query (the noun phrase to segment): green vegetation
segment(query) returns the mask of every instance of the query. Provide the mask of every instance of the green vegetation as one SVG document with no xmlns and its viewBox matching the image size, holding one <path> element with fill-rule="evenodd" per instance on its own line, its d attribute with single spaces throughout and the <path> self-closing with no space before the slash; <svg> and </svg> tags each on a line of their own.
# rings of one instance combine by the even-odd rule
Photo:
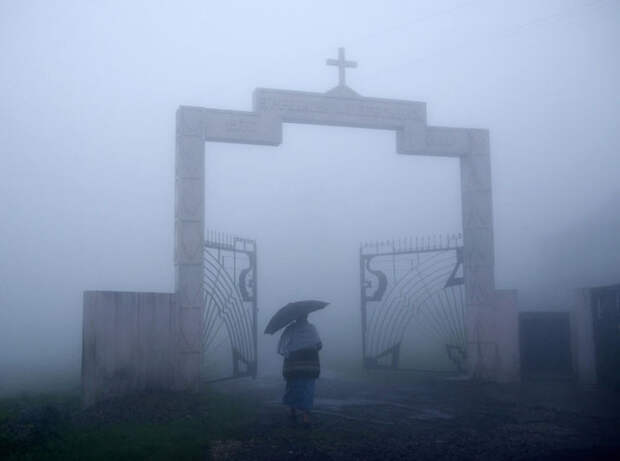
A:
<svg viewBox="0 0 620 461">
<path fill-rule="evenodd" d="M 76 460 L 91 459 L 95 460 L 178 459 L 205 459 L 211 441 L 233 437 L 240 439 L 243 435 L 239 429 L 255 419 L 255 405 L 252 401 L 206 391 L 201 393 L 144 393 L 106 402 L 85 410 L 80 409 L 79 394 L 27 396 L 0 400 L 0 458 L 10 460 Z"/>
</svg>

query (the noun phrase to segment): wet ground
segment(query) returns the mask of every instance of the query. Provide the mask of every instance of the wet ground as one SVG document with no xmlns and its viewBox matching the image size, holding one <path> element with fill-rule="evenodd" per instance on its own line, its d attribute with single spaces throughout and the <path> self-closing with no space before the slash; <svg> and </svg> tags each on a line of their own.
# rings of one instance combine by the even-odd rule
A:
<svg viewBox="0 0 620 461">
<path fill-rule="evenodd" d="M 280 403 L 284 382 L 278 377 L 227 382 L 216 385 L 218 390 L 235 395 L 252 396 L 257 405 L 256 419 L 238 432 L 238 438 L 214 441 L 211 445 L 210 456 L 214 459 L 256 460 L 301 459 L 352 460 L 415 459 L 419 460 L 510 459 L 620 459 L 620 394 L 596 388 L 583 388 L 568 382 L 535 382 L 518 385 L 503 385 L 476 383 L 464 380 L 447 379 L 413 378 L 400 375 L 373 375 L 357 381 L 329 375 L 317 381 L 315 407 L 311 429 L 289 425 L 285 409 Z"/>
<path fill-rule="evenodd" d="M 203 387 L 200 393 L 144 392 L 102 402 L 87 409 L 81 409 L 78 393 L 0 399 L 0 459 L 15 460 L 85 459 L 108 460 L 353 460 L 427 460 L 620 459 L 620 393 L 598 388 L 583 388 L 569 382 L 531 382 L 518 385 L 503 385 L 385 373 L 361 376 L 355 379 L 325 373 L 318 381 L 312 428 L 289 425 L 287 410 L 280 403 L 285 382 L 279 377 L 228 381 Z"/>
</svg>

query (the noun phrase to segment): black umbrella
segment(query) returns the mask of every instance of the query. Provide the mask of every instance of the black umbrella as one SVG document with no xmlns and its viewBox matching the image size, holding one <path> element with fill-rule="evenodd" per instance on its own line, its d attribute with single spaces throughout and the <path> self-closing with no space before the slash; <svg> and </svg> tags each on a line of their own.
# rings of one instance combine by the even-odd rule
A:
<svg viewBox="0 0 620 461">
<path fill-rule="evenodd" d="M 306 300 L 287 304 L 275 313 L 269 322 L 265 330 L 264 334 L 273 334 L 298 318 L 309 313 L 323 308 L 330 303 L 314 300 Z"/>
</svg>

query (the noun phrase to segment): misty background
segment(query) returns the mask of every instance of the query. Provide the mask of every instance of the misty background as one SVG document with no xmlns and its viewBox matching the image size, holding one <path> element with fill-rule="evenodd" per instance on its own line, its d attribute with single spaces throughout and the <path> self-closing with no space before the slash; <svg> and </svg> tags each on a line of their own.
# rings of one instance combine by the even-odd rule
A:
<svg viewBox="0 0 620 461">
<path fill-rule="evenodd" d="M 324 92 L 337 84 L 337 69 L 324 64 L 342 46 L 359 68 L 347 71 L 347 84 L 364 96 L 426 101 L 429 125 L 490 129 L 492 162 L 497 288 L 517 288 L 525 306 L 547 308 L 562 301 L 553 294 L 574 287 L 620 283 L 620 133 L 620 3 L 614 0 L 422 1 L 264 2 L 0 2 L 0 392 L 32 388 L 44 382 L 63 386 L 78 382 L 81 356 L 82 291 L 88 290 L 173 291 L 174 135 L 176 109 L 180 104 L 250 111 L 253 88 L 262 87 Z M 329 353 L 356 363 L 361 359 L 358 249 L 361 241 L 461 232 L 459 170 L 456 159 L 396 155 L 394 132 L 286 124 L 281 147 L 206 144 L 206 227 L 258 240 L 260 371 L 275 370 L 275 338 L 261 335 L 268 318 L 278 307 L 292 300 L 317 297 L 333 304 L 313 317 Z"/>
</svg>

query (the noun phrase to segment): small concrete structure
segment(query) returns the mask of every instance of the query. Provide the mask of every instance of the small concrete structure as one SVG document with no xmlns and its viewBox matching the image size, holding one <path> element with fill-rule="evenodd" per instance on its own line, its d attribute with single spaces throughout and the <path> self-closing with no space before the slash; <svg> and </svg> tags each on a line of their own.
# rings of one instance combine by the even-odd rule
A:
<svg viewBox="0 0 620 461">
<path fill-rule="evenodd" d="M 593 314 L 594 303 L 592 287 L 572 290 L 558 289 L 536 295 L 518 303 L 517 315 L 552 315 L 563 314 L 567 316 L 570 336 L 568 345 L 571 361 L 571 375 L 562 377 L 557 375 L 556 379 L 566 379 L 570 377 L 580 384 L 591 385 L 598 383 L 596 352 L 594 339 Z M 518 369 L 521 363 L 519 356 L 521 349 L 521 345 L 518 341 L 516 353 Z M 527 379 L 526 373 L 519 373 L 516 378 Z M 516 332 L 505 332 L 520 336 L 519 327 Z M 555 336 L 550 335 L 550 340 Z M 542 379 L 541 376 L 534 379 Z"/>
</svg>

